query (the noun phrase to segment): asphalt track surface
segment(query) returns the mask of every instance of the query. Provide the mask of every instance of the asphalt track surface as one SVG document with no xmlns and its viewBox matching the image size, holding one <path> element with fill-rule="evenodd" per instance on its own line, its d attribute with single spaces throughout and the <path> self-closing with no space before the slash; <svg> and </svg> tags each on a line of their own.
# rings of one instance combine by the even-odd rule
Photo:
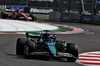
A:
<svg viewBox="0 0 100 66">
<path fill-rule="evenodd" d="M 74 62 L 69 62 L 62 60 L 52 60 L 52 59 L 48 61 L 42 60 L 37 58 L 33 59 L 35 58 L 31 59 L 24 59 L 24 57 L 18 56 L 17 57 L 15 52 L 16 42 L 17 38 L 21 37 L 25 37 L 25 35 L 10 35 L 0 34 L 0 66 L 83 66 L 79 64 L 75 63 L 77 62 L 72 63 Z M 73 42 L 77 44 L 79 49 L 79 53 L 89 52 L 94 51 L 100 51 L 100 27 L 96 27 L 82 26 L 78 26 L 76 27 L 81 27 L 89 30 L 89 32 L 82 33 L 78 34 L 71 34 L 65 35 L 67 34 L 59 35 L 61 34 L 57 35 L 57 37 L 59 40 L 64 40 Z"/>
</svg>

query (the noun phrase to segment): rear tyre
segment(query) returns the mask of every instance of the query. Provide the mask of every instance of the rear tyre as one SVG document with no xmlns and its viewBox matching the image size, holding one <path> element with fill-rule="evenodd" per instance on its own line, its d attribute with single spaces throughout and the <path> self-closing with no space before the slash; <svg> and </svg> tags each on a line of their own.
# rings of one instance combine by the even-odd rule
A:
<svg viewBox="0 0 100 66">
<path fill-rule="evenodd" d="M 19 14 L 16 14 L 16 20 L 19 20 Z"/>
<path fill-rule="evenodd" d="M 24 47 L 26 43 L 27 39 L 25 38 L 18 38 L 16 44 L 16 54 L 19 55 L 24 55 Z"/>
<path fill-rule="evenodd" d="M 34 14 L 31 14 L 28 16 L 32 18 L 31 22 L 32 21 L 37 20 L 37 17 L 34 16 Z"/>
<path fill-rule="evenodd" d="M 66 52 L 71 54 L 76 58 L 68 58 L 66 59 L 70 62 L 75 62 L 77 60 L 78 56 L 78 49 L 76 44 L 74 43 L 68 43 L 66 47 Z"/>
<path fill-rule="evenodd" d="M 32 41 L 28 40 L 25 45 L 24 50 L 24 55 L 26 59 L 29 59 L 31 55 L 30 54 L 30 53 L 35 51 L 36 47 L 36 45 L 34 41 Z"/>
<path fill-rule="evenodd" d="M 1 13 L 1 18 L 6 19 L 8 15 L 9 14 L 7 14 L 4 12 Z"/>
</svg>

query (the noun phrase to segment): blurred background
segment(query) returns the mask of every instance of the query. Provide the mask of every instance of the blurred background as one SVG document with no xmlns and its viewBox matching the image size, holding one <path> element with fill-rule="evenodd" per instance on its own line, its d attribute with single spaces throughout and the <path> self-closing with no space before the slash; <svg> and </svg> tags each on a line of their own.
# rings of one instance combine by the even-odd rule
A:
<svg viewBox="0 0 100 66">
<path fill-rule="evenodd" d="M 37 14 L 47 14 L 49 15 L 49 19 L 52 21 L 59 21 L 72 22 L 76 22 L 96 24 L 100 24 L 100 0 L 0 0 L 0 10 L 9 9 L 14 9 L 18 8 L 22 10 L 24 11 L 22 12 L 25 12 Z M 53 18 L 55 17 L 56 19 Z"/>
</svg>

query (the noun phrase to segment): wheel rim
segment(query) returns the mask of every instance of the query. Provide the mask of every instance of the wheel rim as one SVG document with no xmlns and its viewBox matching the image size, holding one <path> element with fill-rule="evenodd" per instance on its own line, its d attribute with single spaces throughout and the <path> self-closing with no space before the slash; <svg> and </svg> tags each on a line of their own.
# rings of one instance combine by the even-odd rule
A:
<svg viewBox="0 0 100 66">
<path fill-rule="evenodd" d="M 29 55 L 29 47 L 26 45 L 25 44 L 24 53 L 25 55 Z"/>
</svg>

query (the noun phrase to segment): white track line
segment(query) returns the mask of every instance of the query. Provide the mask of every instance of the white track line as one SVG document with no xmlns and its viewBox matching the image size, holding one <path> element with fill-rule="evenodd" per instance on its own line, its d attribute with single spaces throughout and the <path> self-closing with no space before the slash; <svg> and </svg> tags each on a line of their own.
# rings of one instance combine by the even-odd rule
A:
<svg viewBox="0 0 100 66">
<path fill-rule="evenodd" d="M 54 30 L 58 29 L 58 27 L 49 25 L 47 24 L 41 24 L 33 22 L 26 22 L 14 20 L 8 20 L 0 19 L 0 31 L 35 31 L 48 30 Z"/>
</svg>

